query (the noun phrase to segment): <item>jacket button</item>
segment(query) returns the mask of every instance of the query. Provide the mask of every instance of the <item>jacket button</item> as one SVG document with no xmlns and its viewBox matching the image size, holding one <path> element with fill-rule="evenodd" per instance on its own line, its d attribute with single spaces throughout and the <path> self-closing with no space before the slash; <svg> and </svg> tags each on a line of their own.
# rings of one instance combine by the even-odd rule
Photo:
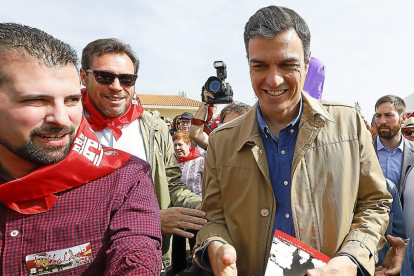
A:
<svg viewBox="0 0 414 276">
<path fill-rule="evenodd" d="M 261 214 L 264 218 L 265 217 L 269 215 L 269 210 L 267 208 L 263 208 L 262 210 L 261 208 Z"/>
<path fill-rule="evenodd" d="M 15 237 L 19 235 L 19 231 L 18 230 L 14 230 L 10 232 L 10 236 L 13 237 Z"/>
</svg>

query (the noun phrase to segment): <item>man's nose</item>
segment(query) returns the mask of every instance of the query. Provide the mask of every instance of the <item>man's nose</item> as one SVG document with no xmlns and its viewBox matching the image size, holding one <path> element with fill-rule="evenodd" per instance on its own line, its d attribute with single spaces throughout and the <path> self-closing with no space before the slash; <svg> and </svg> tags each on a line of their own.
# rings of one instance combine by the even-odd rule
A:
<svg viewBox="0 0 414 276">
<path fill-rule="evenodd" d="M 267 75 L 267 79 L 266 80 L 267 82 L 270 86 L 275 88 L 284 83 L 284 78 L 283 76 L 277 68 L 272 68 Z"/>
<path fill-rule="evenodd" d="M 385 118 L 385 116 L 380 116 L 378 119 L 379 124 L 381 125 L 382 124 L 386 124 L 387 122 Z"/>
<path fill-rule="evenodd" d="M 118 77 L 115 77 L 113 82 L 110 84 L 109 88 L 114 91 L 118 91 L 117 92 L 124 90 L 123 89 L 119 81 Z"/>
<path fill-rule="evenodd" d="M 71 124 L 71 120 L 70 120 L 68 111 L 67 110 L 68 106 L 67 108 L 63 103 L 62 105 L 58 105 L 50 107 L 47 114 L 45 118 L 45 122 L 57 125 L 58 126 L 67 126 Z"/>
</svg>

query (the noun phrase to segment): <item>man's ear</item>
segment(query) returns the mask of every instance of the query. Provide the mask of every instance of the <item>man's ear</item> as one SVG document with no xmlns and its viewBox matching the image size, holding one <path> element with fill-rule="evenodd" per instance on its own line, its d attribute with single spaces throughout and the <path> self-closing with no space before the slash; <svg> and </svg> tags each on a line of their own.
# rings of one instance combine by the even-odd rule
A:
<svg viewBox="0 0 414 276">
<path fill-rule="evenodd" d="M 305 70 L 306 74 L 307 74 L 309 67 L 311 56 L 311 52 L 309 52 L 309 55 L 306 63 L 305 64 Z"/>
<path fill-rule="evenodd" d="M 80 72 L 81 82 L 83 86 L 86 86 L 86 80 L 87 76 L 86 71 L 82 68 L 81 67 Z"/>
</svg>

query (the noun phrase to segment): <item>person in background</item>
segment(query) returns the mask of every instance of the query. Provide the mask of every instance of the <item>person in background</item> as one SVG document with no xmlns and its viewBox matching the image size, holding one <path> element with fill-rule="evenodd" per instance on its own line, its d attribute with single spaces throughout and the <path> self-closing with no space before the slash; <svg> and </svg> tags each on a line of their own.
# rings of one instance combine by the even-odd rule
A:
<svg viewBox="0 0 414 276">
<path fill-rule="evenodd" d="M 402 132 L 405 138 L 413 142 L 414 142 L 414 117 L 409 117 L 403 125 L 401 129 L 402 129 Z"/>
<path fill-rule="evenodd" d="M 185 112 L 179 116 L 179 120 L 178 129 L 180 131 L 184 131 L 189 132 L 191 125 L 191 119 L 194 117 L 192 113 L 186 112 Z"/>
<path fill-rule="evenodd" d="M 401 238 L 388 235 L 387 237 L 388 241 L 393 245 L 388 251 L 383 262 L 382 261 L 381 266 L 376 267 L 375 272 L 375 276 L 381 276 L 385 275 L 389 276 L 396 275 L 406 276 L 410 276 L 414 275 L 414 231 L 408 240 L 404 240 Z"/>
<path fill-rule="evenodd" d="M 414 144 L 405 138 L 403 136 L 401 132 L 402 121 L 405 114 L 405 103 L 400 97 L 393 95 L 386 95 L 377 100 L 375 107 L 375 121 L 378 135 L 374 140 L 374 147 L 376 151 L 382 171 L 385 177 L 391 180 L 397 187 L 403 204 L 404 183 L 403 181 L 410 167 L 414 162 Z"/>
<path fill-rule="evenodd" d="M 174 133 L 178 131 L 178 126 L 180 122 L 179 118 L 180 116 L 181 115 L 176 115 L 178 116 L 175 116 L 173 120 L 171 125 L 171 129 L 169 131 L 171 136 L 173 136 Z"/>
<path fill-rule="evenodd" d="M 200 147 L 205 150 L 207 149 L 208 141 L 210 130 L 206 128 L 206 121 L 209 121 L 208 117 L 212 115 L 212 111 L 215 105 L 211 105 L 206 103 L 200 107 L 192 121 L 192 124 L 190 128 L 190 138 Z M 225 107 L 221 112 L 219 118 L 220 124 L 224 124 L 248 112 L 248 110 L 252 107 L 248 105 L 241 102 L 232 102 Z M 204 88 L 204 98 L 209 97 L 214 98 L 214 94 L 207 92 Z"/>
<path fill-rule="evenodd" d="M 369 128 L 367 127 L 371 133 L 373 140 L 375 139 L 378 134 L 377 130 L 376 121 L 376 115 L 374 114 L 371 121 L 371 124 Z"/>
<path fill-rule="evenodd" d="M 406 227 L 403 210 L 402 211 L 402 206 L 398 190 L 395 185 L 390 179 L 386 179 L 386 183 L 388 192 L 392 195 L 393 201 L 391 205 L 390 204 L 389 223 L 387 229 L 384 235 L 385 239 L 389 235 L 400 238 L 405 239 L 407 238 L 406 231 Z M 382 249 L 378 251 L 378 260 L 376 265 L 380 265 L 384 260 L 385 256 L 388 251 L 393 245 L 388 241 Z"/>
<path fill-rule="evenodd" d="M 170 129 L 171 131 L 171 118 L 168 117 L 164 120 L 167 125 L 169 131 Z"/>
<path fill-rule="evenodd" d="M 201 187 L 203 174 L 204 164 L 204 159 L 199 152 L 196 147 L 191 147 L 191 140 L 188 132 L 182 131 L 177 131 L 173 136 L 174 150 L 180 166 L 182 172 L 182 176 L 181 178 L 182 182 L 189 186 L 195 193 L 201 196 Z"/>
<path fill-rule="evenodd" d="M 175 154 L 177 158 L 182 172 L 182 176 L 181 178 L 182 182 L 189 186 L 195 193 L 201 196 L 201 188 L 204 166 L 204 159 L 201 155 L 196 147 L 191 146 L 191 140 L 187 131 L 178 131 L 172 136 Z M 187 268 L 186 243 L 186 238 L 174 235 L 173 237 L 172 254 L 172 269 L 167 274 L 167 276 L 176 274 L 186 269 Z M 189 239 L 190 250 L 191 252 L 195 244 L 195 238 Z M 186 222 L 184 222 L 183 227 L 185 227 Z"/>
</svg>

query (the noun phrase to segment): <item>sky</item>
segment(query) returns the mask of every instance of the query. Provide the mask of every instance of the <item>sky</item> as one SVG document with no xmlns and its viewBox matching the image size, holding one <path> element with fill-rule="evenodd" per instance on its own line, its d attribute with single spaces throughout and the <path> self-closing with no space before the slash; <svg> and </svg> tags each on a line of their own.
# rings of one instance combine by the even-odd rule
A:
<svg viewBox="0 0 414 276">
<path fill-rule="evenodd" d="M 192 0 L 152 0 L 88 1 L 72 0 L 68 1 L 38 0 L 2 0 L 0 15 L 1 21 L 20 23 L 41 29 L 71 45 L 81 54 L 83 48 L 91 41 L 101 38 L 117 38 L 131 45 L 141 62 L 136 85 L 136 93 L 178 95 L 179 91 L 184 91 L 189 98 L 200 100 L 201 87 L 209 77 L 217 74 L 212 62 L 222 60 L 227 64 L 228 81 L 234 90 L 234 99 L 253 105 L 256 100 L 251 85 L 243 37 L 244 27 L 250 16 L 263 6 L 278 5 L 294 9 L 307 23 L 311 32 L 311 54 L 326 65 L 326 77 L 322 99 L 342 102 L 353 106 L 356 101 L 360 103 L 363 115 L 370 121 L 376 100 L 384 95 L 394 94 L 403 98 L 414 93 L 412 64 L 413 60 L 412 50 L 414 46 L 414 0 L 315 0 L 311 1 L 295 0 L 268 1 L 256 0 L 210 0 L 206 1 Z"/>
</svg>

